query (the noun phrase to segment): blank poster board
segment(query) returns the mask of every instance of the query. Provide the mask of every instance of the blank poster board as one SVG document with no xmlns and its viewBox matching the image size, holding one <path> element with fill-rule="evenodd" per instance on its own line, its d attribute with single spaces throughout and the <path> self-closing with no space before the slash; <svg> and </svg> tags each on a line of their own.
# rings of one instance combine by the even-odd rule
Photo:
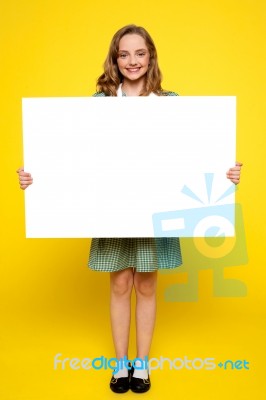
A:
<svg viewBox="0 0 266 400">
<path fill-rule="evenodd" d="M 151 97 L 23 98 L 24 169 L 32 174 L 34 182 L 25 192 L 26 224 L 26 237 L 32 238 L 137 237 L 172 236 L 206 236 L 210 224 L 221 226 L 224 236 L 233 236 L 234 196 L 230 181 L 226 177 L 226 172 L 235 162 L 236 106 L 236 99 L 232 96 Z"/>
</svg>

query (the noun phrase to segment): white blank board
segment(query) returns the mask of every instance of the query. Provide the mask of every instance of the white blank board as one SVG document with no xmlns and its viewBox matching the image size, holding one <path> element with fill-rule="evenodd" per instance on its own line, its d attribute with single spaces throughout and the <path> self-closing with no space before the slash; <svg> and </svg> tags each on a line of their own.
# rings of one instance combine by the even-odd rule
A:
<svg viewBox="0 0 266 400">
<path fill-rule="evenodd" d="M 156 213 L 193 208 L 211 207 L 215 202 L 229 187 L 230 183 L 226 177 L 226 172 L 235 162 L 236 99 L 232 96 L 151 97 L 23 98 L 23 107 L 24 170 L 32 174 L 34 182 L 25 192 L 26 222 L 26 234 L 27 238 L 108 237 L 155 237 L 152 216 Z M 214 174 L 211 197 L 207 196 L 204 177 L 206 173 Z M 196 201 L 180 192 L 186 184 L 197 196 L 200 201 Z M 218 204 L 229 202 L 234 203 L 234 195 L 224 200 Z M 224 235 L 232 237 L 232 232 L 227 231 Z"/>
</svg>

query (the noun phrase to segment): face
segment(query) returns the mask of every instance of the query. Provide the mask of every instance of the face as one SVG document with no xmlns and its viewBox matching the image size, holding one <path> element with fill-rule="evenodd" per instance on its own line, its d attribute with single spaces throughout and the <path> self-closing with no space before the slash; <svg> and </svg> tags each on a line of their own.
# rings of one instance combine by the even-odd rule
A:
<svg viewBox="0 0 266 400">
<path fill-rule="evenodd" d="M 119 43 L 119 48 L 117 61 L 118 67 L 120 71 L 124 78 L 131 81 L 135 81 L 144 78 L 149 66 L 149 61 L 150 57 L 149 52 L 144 39 L 140 35 L 134 34 L 127 34 L 122 37 Z"/>
</svg>

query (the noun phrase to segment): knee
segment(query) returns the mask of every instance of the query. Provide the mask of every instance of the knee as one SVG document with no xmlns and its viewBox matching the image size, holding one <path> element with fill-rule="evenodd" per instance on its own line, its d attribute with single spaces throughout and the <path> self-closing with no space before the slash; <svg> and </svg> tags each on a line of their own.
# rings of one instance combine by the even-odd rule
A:
<svg viewBox="0 0 266 400">
<path fill-rule="evenodd" d="M 157 279 L 156 273 L 140 273 L 134 276 L 134 284 L 135 290 L 137 295 L 145 296 L 149 297 L 155 295 L 156 291 L 156 287 Z"/>
<path fill-rule="evenodd" d="M 121 296 L 127 295 L 131 293 L 133 285 L 133 274 L 130 268 L 127 272 L 127 270 L 111 273 L 111 293 L 116 295 Z"/>
</svg>

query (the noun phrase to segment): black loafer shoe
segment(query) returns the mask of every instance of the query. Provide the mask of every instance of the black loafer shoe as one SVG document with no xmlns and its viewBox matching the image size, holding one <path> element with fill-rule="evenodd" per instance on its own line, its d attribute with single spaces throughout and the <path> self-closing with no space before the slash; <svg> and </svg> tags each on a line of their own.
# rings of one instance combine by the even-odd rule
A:
<svg viewBox="0 0 266 400">
<path fill-rule="evenodd" d="M 129 385 L 129 377 L 114 378 L 114 376 L 112 376 L 110 383 L 110 388 L 113 392 L 118 393 L 124 393 L 128 391 L 130 386 Z"/>
<path fill-rule="evenodd" d="M 144 379 L 138 378 L 133 377 L 134 370 L 133 366 L 131 370 L 130 388 L 133 392 L 138 393 L 142 393 L 146 392 L 150 389 L 151 385 L 150 379 L 148 374 L 148 379 Z"/>
</svg>

